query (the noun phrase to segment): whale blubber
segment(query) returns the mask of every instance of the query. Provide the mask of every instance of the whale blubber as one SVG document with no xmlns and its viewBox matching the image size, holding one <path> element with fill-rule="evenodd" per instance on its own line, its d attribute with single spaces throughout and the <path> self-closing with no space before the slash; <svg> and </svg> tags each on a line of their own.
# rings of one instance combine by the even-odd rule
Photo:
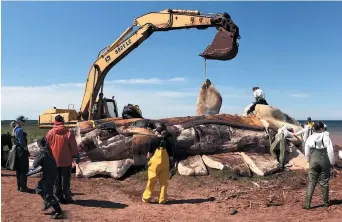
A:
<svg viewBox="0 0 342 222">
<path fill-rule="evenodd" d="M 202 85 L 200 89 L 200 91 L 198 95 L 196 107 L 196 116 L 207 115 L 214 115 L 219 114 L 222 103 L 222 98 L 220 94 L 215 87 L 214 87 L 209 79 L 207 79 Z"/>
</svg>

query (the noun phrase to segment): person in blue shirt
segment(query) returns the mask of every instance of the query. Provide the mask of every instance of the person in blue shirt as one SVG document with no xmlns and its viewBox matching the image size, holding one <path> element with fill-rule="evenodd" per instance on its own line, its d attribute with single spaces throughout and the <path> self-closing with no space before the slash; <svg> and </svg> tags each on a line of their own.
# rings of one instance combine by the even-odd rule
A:
<svg viewBox="0 0 342 222">
<path fill-rule="evenodd" d="M 29 156 L 30 154 L 28 150 L 27 143 L 27 133 L 23 131 L 22 127 L 27 119 L 23 116 L 18 116 L 20 117 L 17 117 L 13 131 L 15 150 L 16 148 L 16 155 L 15 166 L 17 181 L 17 185 L 18 191 L 23 192 L 27 192 L 32 193 L 34 190 L 28 188 L 27 185 L 27 175 L 26 175 L 29 171 Z"/>
</svg>

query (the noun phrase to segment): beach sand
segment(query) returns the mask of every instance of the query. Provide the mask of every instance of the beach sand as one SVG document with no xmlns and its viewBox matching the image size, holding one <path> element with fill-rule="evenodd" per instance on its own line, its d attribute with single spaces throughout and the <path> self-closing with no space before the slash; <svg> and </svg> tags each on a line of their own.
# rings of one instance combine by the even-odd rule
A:
<svg viewBox="0 0 342 222">
<path fill-rule="evenodd" d="M 333 145 L 337 145 L 342 146 L 342 132 L 335 133 L 334 131 L 334 133 L 330 133 L 330 137 L 332 141 Z"/>
</svg>

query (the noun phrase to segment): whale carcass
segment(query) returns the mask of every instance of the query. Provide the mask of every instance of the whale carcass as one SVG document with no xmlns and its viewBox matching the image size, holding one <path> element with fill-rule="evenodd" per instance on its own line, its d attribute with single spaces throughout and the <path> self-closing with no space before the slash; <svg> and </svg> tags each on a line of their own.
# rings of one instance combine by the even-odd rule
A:
<svg viewBox="0 0 342 222">
<path fill-rule="evenodd" d="M 203 166 L 201 157 L 205 155 L 205 162 L 206 167 L 216 166 L 213 161 L 224 160 L 223 167 L 227 167 L 237 172 L 241 175 L 250 175 L 249 170 L 258 175 L 266 175 L 277 170 L 277 166 L 269 154 L 269 148 L 275 137 L 278 128 L 285 124 L 297 130 L 301 126 L 279 110 L 269 106 L 257 105 L 256 110 L 256 115 L 250 116 L 222 114 L 203 116 L 175 117 L 155 120 L 138 118 L 134 119 L 110 118 L 93 122 L 87 121 L 79 122 L 75 132 L 79 149 L 82 154 L 82 161 L 76 168 L 76 176 L 90 177 L 97 174 L 108 175 L 115 178 L 121 178 L 131 166 L 142 166 L 146 164 L 146 156 L 149 145 L 158 143 L 158 138 L 153 131 L 157 122 L 164 123 L 172 136 L 175 158 L 183 168 L 186 163 L 186 159 L 192 156 L 198 156 L 189 162 L 194 166 Z M 293 141 L 293 164 L 305 168 L 304 157 L 300 149 L 301 142 L 296 137 Z M 196 175 L 196 170 L 185 170 L 190 175 Z M 199 160 L 197 164 L 192 162 Z M 273 116 L 273 112 L 278 114 Z"/>
</svg>

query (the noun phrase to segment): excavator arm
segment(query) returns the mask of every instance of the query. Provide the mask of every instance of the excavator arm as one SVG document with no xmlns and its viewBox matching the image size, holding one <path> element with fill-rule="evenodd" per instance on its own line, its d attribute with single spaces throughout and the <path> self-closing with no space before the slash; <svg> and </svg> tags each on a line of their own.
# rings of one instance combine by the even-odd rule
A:
<svg viewBox="0 0 342 222">
<path fill-rule="evenodd" d="M 87 120 L 92 118 L 93 107 L 98 93 L 103 90 L 103 84 L 106 76 L 110 69 L 123 59 L 127 55 L 149 37 L 153 32 L 160 31 L 167 31 L 171 30 L 195 28 L 200 29 L 205 29 L 209 27 L 216 27 L 218 30 L 214 41 L 200 56 L 206 59 L 225 60 L 233 59 L 237 55 L 238 49 L 238 45 L 237 41 L 240 37 L 238 28 L 227 13 L 219 14 L 203 14 L 198 11 L 184 10 L 172 10 L 168 9 L 158 12 L 154 12 L 146 14 L 135 19 L 133 25 L 126 30 L 115 42 L 101 51 L 97 59 L 91 67 L 86 84 L 84 95 L 79 114 L 78 119 L 82 119 Z M 134 27 L 139 27 L 136 31 L 132 32 Z"/>
</svg>

